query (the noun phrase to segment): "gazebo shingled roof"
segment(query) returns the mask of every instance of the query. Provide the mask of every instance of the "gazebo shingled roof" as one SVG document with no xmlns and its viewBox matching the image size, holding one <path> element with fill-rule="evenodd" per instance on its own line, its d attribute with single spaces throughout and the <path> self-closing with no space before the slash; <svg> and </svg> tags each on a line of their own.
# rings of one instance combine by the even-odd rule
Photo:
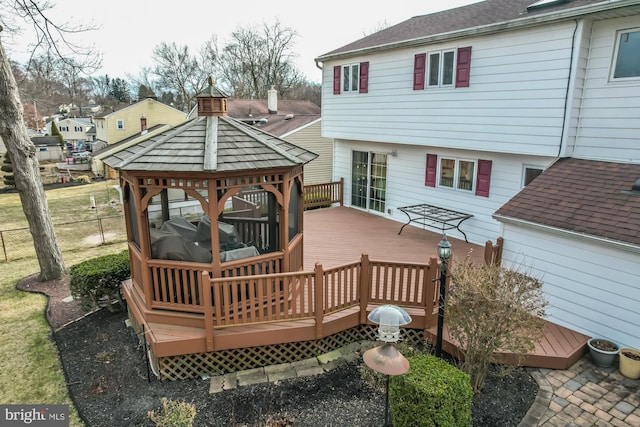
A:
<svg viewBox="0 0 640 427">
<path fill-rule="evenodd" d="M 229 117 L 215 116 L 201 116 L 161 134 L 154 136 L 104 159 L 104 163 L 115 169 L 128 170 L 204 172 L 209 171 L 223 172 L 227 171 L 248 170 L 295 166 L 304 164 L 316 158 L 317 154 L 295 145 Z M 216 152 L 215 165 L 205 167 L 205 159 L 212 156 Z"/>
</svg>

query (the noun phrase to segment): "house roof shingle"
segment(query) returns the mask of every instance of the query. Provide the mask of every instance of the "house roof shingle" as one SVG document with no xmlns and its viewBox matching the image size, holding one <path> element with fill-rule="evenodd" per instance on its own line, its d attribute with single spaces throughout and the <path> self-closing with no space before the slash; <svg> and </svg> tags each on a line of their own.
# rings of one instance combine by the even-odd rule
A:
<svg viewBox="0 0 640 427">
<path fill-rule="evenodd" d="M 228 115 L 249 124 L 253 124 L 263 130 L 276 136 L 281 137 L 294 130 L 300 128 L 321 118 L 321 112 L 320 107 L 309 101 L 295 100 L 277 100 L 277 112 L 273 113 L 269 112 L 267 100 L 237 99 L 228 99 L 227 105 Z M 266 119 L 266 121 L 260 121 L 260 119 Z"/>
<path fill-rule="evenodd" d="M 564 11 L 576 10 L 577 14 L 581 13 L 583 7 L 602 3 L 604 8 L 613 8 L 617 7 L 616 3 L 628 3 L 628 2 L 597 0 L 573 0 L 557 3 L 547 6 L 529 10 L 526 8 L 537 0 L 487 0 L 427 15 L 416 16 L 324 54 L 315 59 L 321 61 L 329 59 L 334 56 L 342 56 L 349 53 L 384 47 L 392 48 L 398 43 L 413 41 L 425 41 L 431 38 L 443 37 L 441 38 L 453 37 L 455 33 L 476 28 L 496 26 L 506 27 L 506 23 L 531 18 L 531 20 L 540 19 L 541 15 L 546 15 Z"/>
<path fill-rule="evenodd" d="M 640 192 L 631 192 L 632 186 L 640 177 L 640 164 L 632 164 L 567 158 L 560 159 L 498 210 L 494 215 L 498 220 L 510 218 L 619 242 L 640 246 Z"/>
</svg>

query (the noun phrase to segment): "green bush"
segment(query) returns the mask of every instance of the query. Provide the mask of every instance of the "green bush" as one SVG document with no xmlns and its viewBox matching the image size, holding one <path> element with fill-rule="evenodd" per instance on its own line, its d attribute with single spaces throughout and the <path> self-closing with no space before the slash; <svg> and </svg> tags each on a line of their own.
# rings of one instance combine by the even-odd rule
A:
<svg viewBox="0 0 640 427">
<path fill-rule="evenodd" d="M 125 307 L 120 288 L 122 282 L 131 277 L 128 250 L 119 253 L 107 255 L 85 261 L 70 267 L 70 288 L 72 295 L 80 304 L 83 309 L 88 310 L 100 307 L 106 307 L 111 311 L 121 310 Z M 118 301 L 118 306 L 114 305 L 114 301 Z"/>
<path fill-rule="evenodd" d="M 192 427 L 196 414 L 196 409 L 194 404 L 170 400 L 166 398 L 161 398 L 162 409 L 157 413 L 154 411 L 148 411 L 147 415 L 152 422 L 154 422 L 157 427 Z"/>
<path fill-rule="evenodd" d="M 447 362 L 428 354 L 409 356 L 410 369 L 406 374 L 390 378 L 389 394 L 391 406 L 393 425 L 399 427 L 408 426 L 417 427 L 421 426 L 446 427 L 470 426 L 473 394 L 469 376 Z"/>
</svg>

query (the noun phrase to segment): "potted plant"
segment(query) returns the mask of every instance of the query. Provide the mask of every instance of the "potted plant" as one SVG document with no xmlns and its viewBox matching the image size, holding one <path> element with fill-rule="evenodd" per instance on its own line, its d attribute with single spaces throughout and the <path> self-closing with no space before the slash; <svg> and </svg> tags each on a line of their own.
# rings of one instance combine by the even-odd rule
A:
<svg viewBox="0 0 640 427">
<path fill-rule="evenodd" d="M 627 348 L 622 348 L 620 351 L 620 357 L 619 368 L 621 373 L 626 377 L 633 379 L 640 379 L 640 351 L 635 349 Z"/>
<path fill-rule="evenodd" d="M 591 338 L 587 343 L 593 363 L 601 367 L 609 367 L 613 366 L 616 357 L 619 353 L 619 346 L 615 343 L 609 340 L 601 338 Z"/>
</svg>

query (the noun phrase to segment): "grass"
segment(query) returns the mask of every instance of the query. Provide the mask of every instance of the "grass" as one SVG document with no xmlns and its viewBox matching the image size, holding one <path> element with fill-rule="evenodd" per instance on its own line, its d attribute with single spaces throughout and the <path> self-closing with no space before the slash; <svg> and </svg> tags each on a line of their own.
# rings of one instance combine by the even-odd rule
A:
<svg viewBox="0 0 640 427">
<path fill-rule="evenodd" d="M 56 348 L 51 336 L 52 332 L 44 316 L 47 300 L 41 295 L 15 290 L 16 283 L 23 278 L 39 272 L 39 267 L 35 256 L 8 262 L 0 262 L 0 360 L 4 361 L 0 377 L 0 401 L 4 404 L 70 404 L 70 426 L 84 426 L 73 406 L 67 390 L 64 376 Z M 87 212 L 95 218 L 96 212 L 89 208 L 89 195 L 93 193 L 99 210 L 101 205 L 107 205 L 112 198 L 117 198 L 117 193 L 111 186 L 103 182 L 95 184 L 47 191 L 47 198 L 54 222 L 68 220 L 70 215 L 77 221 Z M 0 229 L 26 227 L 26 220 L 17 194 L 0 194 L 0 209 L 2 213 Z M 120 251 L 126 248 L 126 242 L 63 252 L 66 265 L 70 266 L 85 260 Z"/>
</svg>

